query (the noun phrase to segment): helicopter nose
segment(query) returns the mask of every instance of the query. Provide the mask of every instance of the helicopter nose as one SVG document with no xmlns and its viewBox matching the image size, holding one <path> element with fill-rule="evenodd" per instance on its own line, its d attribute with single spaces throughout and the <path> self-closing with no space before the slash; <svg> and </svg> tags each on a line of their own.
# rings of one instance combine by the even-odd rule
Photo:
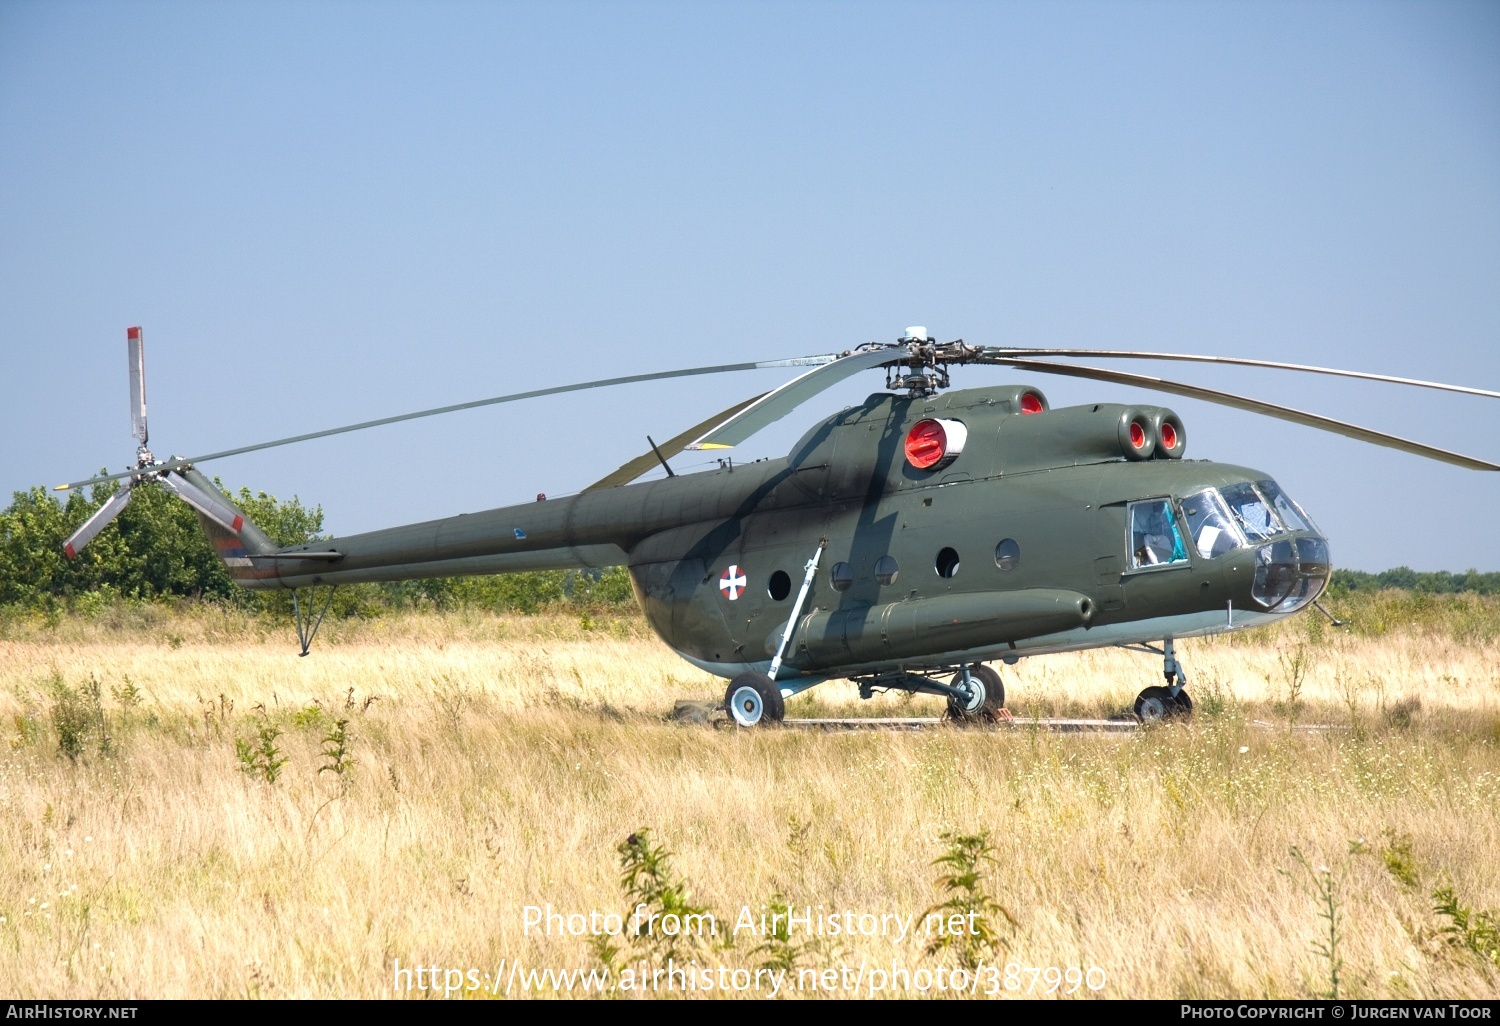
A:
<svg viewBox="0 0 1500 1026">
<path fill-rule="evenodd" d="M 1292 538 L 1277 540 L 1259 547 L 1255 554 L 1255 570 L 1251 592 L 1253 600 L 1263 608 L 1281 613 L 1295 612 L 1317 599 L 1326 586 L 1332 569 L 1326 539 L 1312 532 Z"/>
</svg>

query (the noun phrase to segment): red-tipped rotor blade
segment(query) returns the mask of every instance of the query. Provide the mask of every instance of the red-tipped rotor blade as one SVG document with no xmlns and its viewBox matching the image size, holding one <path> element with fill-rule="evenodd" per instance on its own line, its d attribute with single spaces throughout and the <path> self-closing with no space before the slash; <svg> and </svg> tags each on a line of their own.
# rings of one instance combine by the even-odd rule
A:
<svg viewBox="0 0 1500 1026">
<path fill-rule="evenodd" d="M 132 433 L 142 446 L 147 444 L 148 437 L 146 415 L 143 339 L 142 327 L 136 326 L 127 329 L 127 335 L 130 387 L 130 407 L 132 423 Z"/>
<path fill-rule="evenodd" d="M 131 498 L 131 486 L 121 488 L 75 532 L 65 542 L 64 551 L 68 559 L 72 559 L 106 526 L 127 506 Z"/>
<path fill-rule="evenodd" d="M 158 482 L 206 516 L 226 529 L 238 534 L 244 525 L 243 516 L 222 499 L 207 492 L 171 471 L 157 478 Z"/>
</svg>

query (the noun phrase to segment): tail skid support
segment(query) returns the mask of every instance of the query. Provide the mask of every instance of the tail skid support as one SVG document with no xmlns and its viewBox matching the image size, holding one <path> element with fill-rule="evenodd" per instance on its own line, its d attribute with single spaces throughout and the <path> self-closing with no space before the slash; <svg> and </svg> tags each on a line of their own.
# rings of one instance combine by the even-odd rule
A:
<svg viewBox="0 0 1500 1026">
<path fill-rule="evenodd" d="M 312 643 L 331 605 L 336 585 L 329 585 L 320 608 L 313 615 L 313 609 L 317 607 L 317 585 L 309 588 L 309 610 L 305 614 L 300 603 L 300 589 L 293 589 L 292 593 L 294 616 L 300 648 L 300 656 L 304 657 L 308 655 Z"/>
</svg>

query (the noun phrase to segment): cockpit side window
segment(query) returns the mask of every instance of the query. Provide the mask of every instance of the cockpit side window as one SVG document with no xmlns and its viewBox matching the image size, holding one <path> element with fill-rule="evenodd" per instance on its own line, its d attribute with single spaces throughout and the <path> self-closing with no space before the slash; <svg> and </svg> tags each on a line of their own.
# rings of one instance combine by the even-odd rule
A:
<svg viewBox="0 0 1500 1026">
<path fill-rule="evenodd" d="M 1130 567 L 1136 569 L 1186 563 L 1188 558 L 1187 550 L 1168 499 L 1154 499 L 1131 503 L 1129 509 Z"/>
<path fill-rule="evenodd" d="M 1224 486 L 1220 491 L 1236 522 L 1250 542 L 1259 542 L 1281 533 L 1283 529 L 1265 499 L 1248 483 Z"/>
<path fill-rule="evenodd" d="M 1205 558 L 1217 557 L 1246 544 L 1234 520 L 1217 491 L 1209 489 L 1188 496 L 1182 500 L 1182 509 L 1188 524 L 1189 532 L 1200 555 Z"/>
</svg>

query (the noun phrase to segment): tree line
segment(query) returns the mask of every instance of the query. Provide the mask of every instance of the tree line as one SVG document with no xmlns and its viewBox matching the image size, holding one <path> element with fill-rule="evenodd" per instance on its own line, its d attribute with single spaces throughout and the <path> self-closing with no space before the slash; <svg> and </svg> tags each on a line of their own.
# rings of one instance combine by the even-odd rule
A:
<svg viewBox="0 0 1500 1026">
<path fill-rule="evenodd" d="M 119 484 L 107 483 L 60 500 L 43 487 L 14 493 L 12 503 L 0 513 L 0 606 L 52 610 L 119 599 L 148 600 L 187 598 L 224 602 L 249 610 L 279 610 L 290 601 L 281 591 L 249 591 L 234 584 L 201 529 L 193 509 L 159 488 L 139 488 L 118 518 L 71 561 L 63 552 L 64 541 L 114 494 Z M 336 607 L 346 615 L 425 606 L 443 609 L 464 607 L 531 612 L 555 605 L 610 606 L 631 602 L 630 580 L 622 567 L 603 571 L 549 571 L 339 587 Z M 324 538 L 322 506 L 309 507 L 295 497 L 288 501 L 242 487 L 237 494 L 214 484 L 278 545 L 292 545 Z"/>
<path fill-rule="evenodd" d="M 1417 571 L 1403 566 L 1376 573 L 1338 569 L 1334 571 L 1330 583 L 1333 588 L 1351 592 L 1360 591 L 1366 592 L 1393 589 L 1429 594 L 1477 593 L 1483 595 L 1500 594 L 1500 572 L 1483 572 L 1473 569 L 1458 573 L 1446 571 Z"/>
</svg>

